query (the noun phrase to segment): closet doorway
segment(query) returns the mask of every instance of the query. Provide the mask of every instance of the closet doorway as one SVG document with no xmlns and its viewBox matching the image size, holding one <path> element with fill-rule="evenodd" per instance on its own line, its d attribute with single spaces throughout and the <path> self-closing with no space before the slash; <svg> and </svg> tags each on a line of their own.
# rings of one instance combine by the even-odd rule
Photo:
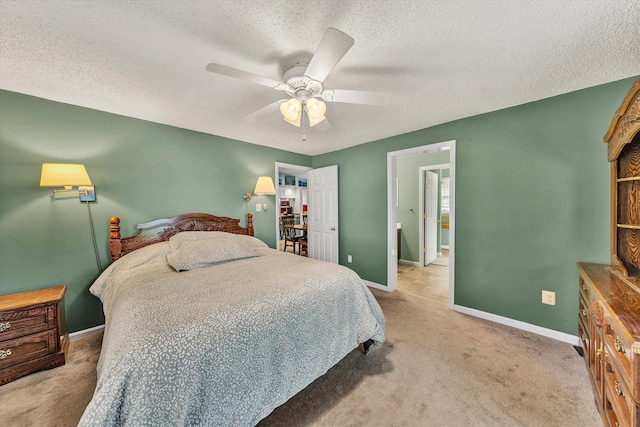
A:
<svg viewBox="0 0 640 427">
<path fill-rule="evenodd" d="M 448 252 L 448 265 L 447 269 L 448 275 L 448 305 L 452 310 L 454 306 L 455 284 L 454 278 L 455 256 L 455 140 L 387 153 L 387 188 L 388 224 L 387 236 L 388 246 L 387 285 L 389 291 L 396 290 L 398 282 L 398 262 L 402 259 L 401 268 L 408 264 L 422 269 L 425 264 L 424 250 L 418 250 L 424 247 L 424 227 L 425 201 L 424 178 L 427 169 L 434 169 L 438 170 L 439 189 L 444 182 L 444 171 L 448 166 L 448 174 L 446 182 L 448 186 L 448 215 L 446 215 L 447 226 L 446 230 L 448 247 L 444 252 Z M 407 194 L 406 189 L 407 171 L 397 169 L 407 163 L 422 161 L 419 156 L 434 154 L 435 158 L 437 153 L 442 153 L 436 157 L 445 160 L 436 164 L 417 166 L 408 173 L 411 177 L 411 189 Z M 400 257 L 398 252 L 403 248 L 407 249 L 409 242 L 398 244 L 399 237 L 402 241 L 403 237 L 411 242 L 410 247 L 415 253 L 405 253 Z M 440 231 L 445 216 L 443 211 L 438 223 Z M 407 200 L 413 197 L 417 200 Z M 405 181 L 400 183 L 400 178 Z"/>
</svg>

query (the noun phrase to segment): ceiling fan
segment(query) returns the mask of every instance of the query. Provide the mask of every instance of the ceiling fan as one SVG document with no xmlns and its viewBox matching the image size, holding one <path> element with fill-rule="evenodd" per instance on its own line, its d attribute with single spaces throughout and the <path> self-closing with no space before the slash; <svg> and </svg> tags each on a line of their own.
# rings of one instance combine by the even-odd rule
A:
<svg viewBox="0 0 640 427">
<path fill-rule="evenodd" d="M 326 31 L 312 58 L 308 63 L 302 62 L 298 63 L 284 73 L 282 82 L 241 70 L 215 63 L 211 63 L 206 66 L 207 71 L 255 83 L 285 92 L 291 98 L 278 100 L 245 117 L 246 121 L 254 121 L 263 116 L 279 109 L 285 121 L 298 127 L 302 125 L 304 138 L 304 128 L 307 122 L 312 127 L 325 121 L 326 102 L 334 102 L 373 105 L 379 105 L 384 104 L 384 95 L 380 93 L 348 90 L 324 89 L 323 83 L 327 76 L 354 43 L 354 38 L 341 31 L 330 27 Z"/>
</svg>

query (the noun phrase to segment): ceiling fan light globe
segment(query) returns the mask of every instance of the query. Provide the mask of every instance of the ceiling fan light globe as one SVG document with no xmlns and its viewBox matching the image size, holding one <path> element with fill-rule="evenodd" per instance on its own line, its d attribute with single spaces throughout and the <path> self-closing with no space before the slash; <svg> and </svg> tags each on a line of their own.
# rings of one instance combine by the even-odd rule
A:
<svg viewBox="0 0 640 427">
<path fill-rule="evenodd" d="M 324 119 L 324 115 L 326 111 L 326 104 L 322 101 L 315 98 L 312 98 L 307 101 L 307 112 L 310 119 L 318 119 L 317 124 Z"/>
<path fill-rule="evenodd" d="M 289 123 L 297 127 L 300 127 L 301 120 L 299 119 L 301 118 L 299 114 L 295 119 L 291 120 L 286 117 L 283 117 L 284 120 Z"/>
<path fill-rule="evenodd" d="M 285 119 L 292 121 L 299 120 L 301 105 L 299 101 L 293 98 L 285 102 L 280 105 L 280 110 Z"/>
<path fill-rule="evenodd" d="M 318 118 L 311 117 L 311 115 L 309 115 L 309 121 L 310 127 L 313 127 L 318 124 L 325 120 L 327 118 L 324 116 L 322 116 Z"/>
</svg>

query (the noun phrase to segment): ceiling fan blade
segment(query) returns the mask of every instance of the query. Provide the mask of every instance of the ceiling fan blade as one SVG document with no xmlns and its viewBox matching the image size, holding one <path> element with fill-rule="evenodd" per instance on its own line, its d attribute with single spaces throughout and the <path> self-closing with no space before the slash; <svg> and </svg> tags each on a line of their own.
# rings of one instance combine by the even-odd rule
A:
<svg viewBox="0 0 640 427">
<path fill-rule="evenodd" d="M 386 105 L 389 101 L 388 94 L 381 92 L 372 92 L 348 90 L 324 90 L 321 95 L 324 101 L 331 102 L 347 103 L 369 105 Z"/>
<path fill-rule="evenodd" d="M 278 111 L 280 107 L 280 104 L 287 101 L 287 99 L 282 99 L 268 105 L 244 117 L 243 121 L 253 122 L 257 121 L 257 120 L 266 115 L 275 111 Z"/>
<path fill-rule="evenodd" d="M 279 89 L 282 83 L 274 80 L 251 73 L 215 63 L 210 63 L 204 68 L 208 71 L 218 74 L 224 75 L 235 78 L 248 81 L 276 89 Z"/>
<path fill-rule="evenodd" d="M 307 68 L 305 72 L 305 76 L 319 82 L 323 82 L 330 72 L 351 47 L 354 43 L 354 39 L 350 36 L 343 32 L 334 28 L 330 27 L 326 31 Z"/>
</svg>

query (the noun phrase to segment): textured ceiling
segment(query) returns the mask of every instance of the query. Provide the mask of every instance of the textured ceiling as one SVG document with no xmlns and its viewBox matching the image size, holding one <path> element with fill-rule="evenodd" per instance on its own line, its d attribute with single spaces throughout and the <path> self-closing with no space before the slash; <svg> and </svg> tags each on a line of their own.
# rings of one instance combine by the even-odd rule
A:
<svg viewBox="0 0 640 427">
<path fill-rule="evenodd" d="M 0 88 L 7 90 L 310 155 L 319 154 L 367 142 L 640 74 L 640 1 L 556 1 L 341 0 L 337 1 L 235 0 L 148 0 L 0 1 Z M 335 27 L 351 35 L 356 42 L 323 83 L 325 88 L 388 92 L 389 104 L 383 107 L 328 102 L 326 115 L 332 126 L 327 130 L 310 129 L 303 143 L 301 129 L 286 123 L 277 111 L 253 123 L 242 120 L 245 116 L 283 97 L 280 91 L 204 71 L 208 63 L 215 62 L 281 81 L 283 71 L 296 62 L 310 59 L 328 27 Z"/>
</svg>

